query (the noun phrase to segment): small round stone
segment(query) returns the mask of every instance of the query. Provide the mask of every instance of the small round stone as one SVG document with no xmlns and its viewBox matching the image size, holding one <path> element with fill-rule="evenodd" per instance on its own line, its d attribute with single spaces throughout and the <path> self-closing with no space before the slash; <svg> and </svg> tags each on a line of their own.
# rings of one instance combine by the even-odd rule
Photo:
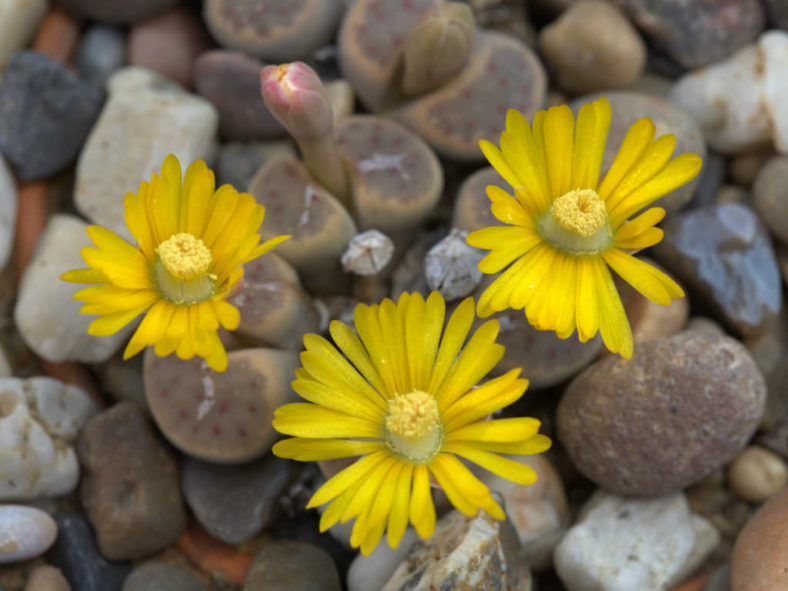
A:
<svg viewBox="0 0 788 591">
<path fill-rule="evenodd" d="M 0 509 L 0 564 L 19 562 L 38 556 L 46 551 L 53 543 L 57 535 L 57 526 L 54 520 L 45 512 L 35 508 L 21 505 L 2 505 Z"/>
<path fill-rule="evenodd" d="M 121 591 L 207 591 L 208 587 L 186 570 L 177 566 L 163 562 L 151 561 L 137 567 L 124 581 Z"/>
<path fill-rule="evenodd" d="M 755 445 L 748 447 L 735 458 L 728 467 L 728 483 L 731 490 L 740 497 L 746 500 L 759 503 L 769 499 L 782 489 L 788 482 L 788 467 L 783 459 L 775 453 L 765 448 Z"/>
<path fill-rule="evenodd" d="M 755 207 L 761 219 L 775 238 L 784 243 L 788 243 L 788 193 L 784 190 L 788 182 L 788 157 L 779 156 L 768 161 L 760 170 L 755 180 L 753 190 Z"/>
<path fill-rule="evenodd" d="M 692 331 L 685 331 L 672 337 L 651 340 L 637 345 L 632 360 L 610 357 L 596 363 L 574 379 L 565 392 L 557 411 L 558 436 L 579 471 L 604 488 L 625 495 L 660 495 L 681 489 L 700 480 L 729 461 L 744 448 L 761 420 L 766 396 L 765 382 L 755 363 L 743 345 L 734 339 Z"/>
<path fill-rule="evenodd" d="M 324 550 L 307 543 L 281 540 L 266 545 L 256 556 L 247 576 L 243 591 L 268 591 L 294 589 L 301 591 L 338 591 L 342 588 L 336 566 L 331 558 Z"/>
<path fill-rule="evenodd" d="M 55 567 L 48 565 L 43 565 L 35 568 L 30 574 L 25 587 L 25 591 L 71 591 L 71 587 L 62 572 Z"/>
<path fill-rule="evenodd" d="M 78 16 L 103 23 L 118 24 L 129 24 L 139 20 L 152 17 L 161 12 L 176 5 L 179 0 L 124 0 L 120 2 L 106 2 L 106 0 L 63 0 L 59 3 L 68 11 Z"/>
</svg>

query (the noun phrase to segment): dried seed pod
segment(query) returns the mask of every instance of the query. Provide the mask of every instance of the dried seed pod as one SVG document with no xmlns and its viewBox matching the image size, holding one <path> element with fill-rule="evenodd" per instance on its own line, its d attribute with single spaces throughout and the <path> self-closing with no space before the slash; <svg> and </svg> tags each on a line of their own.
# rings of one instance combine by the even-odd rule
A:
<svg viewBox="0 0 788 591">
<path fill-rule="evenodd" d="M 382 271 L 391 259 L 394 252 L 394 245 L 390 238 L 381 232 L 373 229 L 358 234 L 351 239 L 341 259 L 341 263 L 346 271 L 365 276 L 375 275 Z"/>
<path fill-rule="evenodd" d="M 428 285 L 431 290 L 439 290 L 447 302 L 467 296 L 481 283 L 483 275 L 476 266 L 486 253 L 470 246 L 464 241 L 468 232 L 452 229 L 448 235 L 429 250 L 424 260 L 424 267 Z"/>
</svg>

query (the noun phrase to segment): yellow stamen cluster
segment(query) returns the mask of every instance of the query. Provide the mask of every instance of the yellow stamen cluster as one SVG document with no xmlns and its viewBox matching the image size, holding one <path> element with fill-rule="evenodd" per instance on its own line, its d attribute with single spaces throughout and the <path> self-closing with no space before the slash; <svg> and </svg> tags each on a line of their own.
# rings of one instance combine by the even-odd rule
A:
<svg viewBox="0 0 788 591">
<path fill-rule="evenodd" d="M 212 262 L 211 250 L 201 240 L 188 233 L 177 233 L 157 246 L 156 251 L 166 271 L 176 278 L 186 280 L 195 278 L 205 274 L 208 270 Z"/>
<path fill-rule="evenodd" d="M 604 226 L 607 221 L 607 212 L 604 202 L 593 189 L 576 189 L 557 198 L 552 204 L 552 215 L 564 229 L 574 232 L 584 237 L 591 237 Z"/>
<path fill-rule="evenodd" d="M 416 390 L 408 394 L 402 395 L 398 394 L 388 402 L 388 416 L 386 420 L 386 426 L 389 433 L 411 440 L 418 439 L 429 433 L 436 425 L 439 418 L 439 410 L 435 398 L 427 393 L 420 390 Z"/>
</svg>

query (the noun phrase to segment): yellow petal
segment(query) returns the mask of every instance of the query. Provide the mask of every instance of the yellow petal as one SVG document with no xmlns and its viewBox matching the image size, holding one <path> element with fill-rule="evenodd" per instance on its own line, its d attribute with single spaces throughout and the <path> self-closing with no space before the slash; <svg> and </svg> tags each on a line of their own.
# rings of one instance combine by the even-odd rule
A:
<svg viewBox="0 0 788 591">
<path fill-rule="evenodd" d="M 379 392 L 384 389 L 383 383 L 365 348 L 356 334 L 351 328 L 344 323 L 338 320 L 332 320 L 329 326 L 329 332 L 336 345 L 368 382 Z"/>
<path fill-rule="evenodd" d="M 272 451 L 278 457 L 300 461 L 316 461 L 361 456 L 381 450 L 383 446 L 381 442 L 348 440 L 342 439 L 320 439 L 288 438 L 278 442 L 273 446 Z"/>
<path fill-rule="evenodd" d="M 352 416 L 310 403 L 291 403 L 277 408 L 274 414 L 273 425 L 276 430 L 287 435 L 310 438 L 340 438 L 344 437 L 363 438 L 377 438 L 381 436 L 381 429 L 380 424 L 363 418 Z"/>
<path fill-rule="evenodd" d="M 448 373 L 463 345 L 470 329 L 474 318 L 474 304 L 473 299 L 469 297 L 462 301 L 451 315 L 443 334 L 427 391 L 435 392 Z"/>
<path fill-rule="evenodd" d="M 633 351 L 633 344 L 630 326 L 614 283 L 610 274 L 603 262 L 596 259 L 591 267 L 594 277 L 592 281 L 595 291 L 595 299 L 598 301 L 600 333 L 606 347 L 613 353 L 619 353 L 625 358 L 630 358 Z"/>
<path fill-rule="evenodd" d="M 89 268 L 87 269 L 79 269 L 71 270 L 61 274 L 60 279 L 67 282 L 95 284 L 96 283 L 104 283 L 108 281 L 107 277 L 100 271 L 97 269 Z"/>
<path fill-rule="evenodd" d="M 583 105 L 578 112 L 572 161 L 572 188 L 597 188 L 611 117 L 611 111 L 609 101 L 605 96 L 591 103 Z"/>
<path fill-rule="evenodd" d="M 436 520 L 436 516 L 430 488 L 429 477 L 429 473 L 425 464 L 416 465 L 413 472 L 413 487 L 410 502 L 409 513 L 410 521 L 413 525 L 416 532 L 421 538 L 426 539 L 430 538 L 434 532 Z"/>
<path fill-rule="evenodd" d="M 551 201 L 550 190 L 544 151 L 543 137 L 537 126 L 547 112 L 539 111 L 534 118 L 534 129 L 530 128 L 526 119 L 520 112 L 510 108 L 506 116 L 506 135 L 510 137 L 512 141 L 522 146 L 522 152 L 526 156 L 519 160 L 520 153 L 517 151 L 506 153 L 504 146 L 509 147 L 509 139 L 502 136 L 501 146 L 504 151 L 507 161 L 511 163 L 519 179 L 519 184 L 526 192 L 529 200 L 528 209 L 542 213 L 547 210 Z"/>
<path fill-rule="evenodd" d="M 357 516 L 366 514 L 373 502 L 375 497 L 380 489 L 391 470 L 398 464 L 400 460 L 394 456 L 388 455 L 385 459 L 368 471 L 354 497 L 348 505 L 340 518 L 340 522 L 344 523 Z M 358 532 L 362 537 L 364 533 Z M 356 532 L 354 528 L 354 535 Z"/>
<path fill-rule="evenodd" d="M 186 232 L 195 236 L 201 236 L 205 228 L 207 211 L 215 189 L 215 180 L 213 172 L 208 169 L 204 161 L 199 160 L 192 163 L 188 168 L 184 177 L 179 218 L 179 232 Z"/>
<path fill-rule="evenodd" d="M 479 145 L 483 154 L 494 169 L 513 187 L 515 187 L 521 184 L 517 174 L 511 167 L 503 155 L 500 149 L 490 142 L 486 140 L 480 140 Z"/>
<path fill-rule="evenodd" d="M 241 320 L 240 313 L 237 307 L 223 300 L 213 301 L 213 305 L 215 312 L 217 318 L 222 327 L 228 330 L 237 330 Z"/>
<path fill-rule="evenodd" d="M 357 482 L 363 482 L 368 473 L 389 456 L 388 452 L 384 451 L 379 451 L 363 457 L 330 478 L 316 491 L 307 504 L 307 508 L 313 508 L 321 505 L 335 498 Z"/>
<path fill-rule="evenodd" d="M 130 340 L 124 352 L 123 358 L 126 359 L 136 354 L 148 345 L 153 345 L 164 337 L 166 330 L 175 311 L 175 306 L 164 300 L 159 300 L 150 308 Z"/>
<path fill-rule="evenodd" d="M 617 249 L 610 249 L 604 256 L 604 260 L 628 283 L 646 298 L 658 304 L 669 305 L 672 297 L 683 297 L 683 291 L 678 284 L 660 270 L 640 260 Z"/>
<path fill-rule="evenodd" d="M 578 336 L 581 342 L 585 342 L 594 337 L 599 327 L 599 307 L 596 298 L 595 274 L 593 266 L 597 264 L 596 258 L 582 256 L 577 258 L 577 268 L 578 272 L 576 286 L 576 323 L 578 331 Z"/>
<path fill-rule="evenodd" d="M 439 453 L 431 463 L 429 468 L 453 505 L 463 513 L 469 516 L 475 516 L 479 507 L 496 519 L 503 520 L 505 516 L 502 509 L 491 496 L 488 487 L 472 474 L 469 469 L 453 455 L 445 453 Z"/>
<path fill-rule="evenodd" d="M 364 418 L 373 421 L 382 421 L 383 410 L 373 404 L 363 396 L 354 395 L 353 391 L 332 388 L 312 379 L 297 379 L 290 384 L 293 390 L 303 398 L 308 401 L 335 411 Z"/>
<path fill-rule="evenodd" d="M 634 123 L 628 130 L 615 158 L 597 192 L 601 198 L 607 200 L 627 173 L 641 158 L 651 143 L 656 132 L 656 128 L 649 118 L 642 118 Z"/>
<path fill-rule="evenodd" d="M 108 336 L 116 333 L 144 312 L 146 307 L 134 309 L 107 314 L 93 320 L 89 326 L 87 332 L 92 336 Z"/>
<path fill-rule="evenodd" d="M 446 435 L 446 442 L 469 441 L 498 442 L 509 442 L 520 441 L 530 438 L 538 432 L 540 420 L 529 417 L 513 417 L 472 423 L 455 429 Z"/>
<path fill-rule="evenodd" d="M 396 481 L 391 484 L 394 489 L 394 495 L 390 512 L 387 530 L 387 538 L 390 547 L 394 549 L 398 547 L 401 540 L 407 527 L 410 502 L 411 479 L 414 471 L 414 466 L 409 464 L 404 464 Z"/>
<path fill-rule="evenodd" d="M 473 445 L 453 443 L 446 446 L 444 451 L 456 454 L 483 467 L 487 470 L 501 477 L 522 485 L 529 485 L 535 483 L 538 477 L 535 471 L 530 467 L 521 463 L 475 447 Z"/>
<path fill-rule="evenodd" d="M 485 417 L 500 409 L 505 407 L 519 399 L 527 388 L 528 380 L 524 379 L 517 379 L 521 371 L 520 367 L 516 368 L 475 388 L 454 402 L 443 414 L 443 418 L 446 430 L 449 432 L 458 427 Z"/>
<path fill-rule="evenodd" d="M 623 200 L 635 190 L 650 180 L 662 170 L 668 162 L 675 148 L 675 137 L 672 133 L 658 137 L 648 148 L 641 158 L 624 177 L 616 188 L 606 200 L 607 210 L 612 214 Z"/>
<path fill-rule="evenodd" d="M 635 237 L 658 223 L 664 218 L 666 211 L 660 207 L 654 207 L 647 210 L 635 218 L 628 221 L 618 228 L 615 234 L 614 243 L 617 247 L 619 242 Z"/>
<path fill-rule="evenodd" d="M 574 123 L 574 118 L 569 106 L 561 105 L 550 108 L 545 115 L 543 133 L 546 159 L 550 185 L 550 195 L 554 199 L 566 193 L 572 189 L 571 185 Z"/>
<path fill-rule="evenodd" d="M 552 443 L 550 439 L 544 435 L 537 434 L 523 441 L 511 442 L 485 442 L 475 441 L 471 444 L 477 448 L 494 453 L 498 453 L 510 455 L 534 455 L 546 451 L 550 448 Z"/>
</svg>

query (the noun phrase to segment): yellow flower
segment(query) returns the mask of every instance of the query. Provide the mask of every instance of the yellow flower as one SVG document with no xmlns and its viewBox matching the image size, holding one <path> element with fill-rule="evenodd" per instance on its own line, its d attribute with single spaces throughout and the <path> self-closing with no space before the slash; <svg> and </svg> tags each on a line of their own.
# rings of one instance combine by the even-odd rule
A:
<svg viewBox="0 0 788 591">
<path fill-rule="evenodd" d="M 537 454 L 549 448 L 551 440 L 537 433 L 540 422 L 530 417 L 484 420 L 487 416 L 520 398 L 528 385 L 518 369 L 474 387 L 501 359 L 504 348 L 495 342 L 498 331 L 497 319 L 484 323 L 462 348 L 474 319 L 474 302 L 470 297 L 457 306 L 444 331 L 445 303 L 439 292 L 433 292 L 426 301 L 420 294 L 403 294 L 397 303 L 387 299 L 377 306 L 357 305 L 354 316 L 355 330 L 338 321 L 331 322 L 330 333 L 339 350 L 318 335 L 306 335 L 293 389 L 308 402 L 284 405 L 275 411 L 273 425 L 279 432 L 296 437 L 278 442 L 272 449 L 277 456 L 303 461 L 310 461 L 363 456 L 327 481 L 312 497 L 307 507 L 315 507 L 331 501 L 320 519 L 321 531 L 356 517 L 350 542 L 367 556 L 377 545 L 385 529 L 390 547 L 397 547 L 410 520 L 419 536 L 430 538 L 435 527 L 435 511 L 430 492 L 431 477 L 442 487 L 452 504 L 466 515 L 475 515 L 480 508 L 499 520 L 505 515 L 486 487 L 457 456 L 467 459 L 503 477 L 522 484 L 533 484 L 538 477 L 531 468 L 498 454 Z"/>
<path fill-rule="evenodd" d="M 96 247 L 83 248 L 81 253 L 89 268 L 69 271 L 60 276 L 64 281 L 94 284 L 77 292 L 74 297 L 84 303 L 81 313 L 101 315 L 89 325 L 88 333 L 97 337 L 114 334 L 142 314 L 146 314 L 125 349 L 124 359 L 133 356 L 147 346 L 155 346 L 156 355 L 165 356 L 175 352 L 182 360 L 200 355 L 213 370 L 222 371 L 227 367 L 227 356 L 217 332 L 219 325 L 233 331 L 240 322 L 239 310 L 224 300 L 244 274 L 242 264 L 261 255 L 289 237 L 281 236 L 260 244 L 259 228 L 264 219 L 264 209 L 250 194 L 240 193 L 227 184 L 214 191 L 214 176 L 203 161 L 196 161 L 188 169 L 181 185 L 181 165 L 171 154 L 163 161 L 160 177 L 153 173 L 150 183 L 142 182 L 137 194 L 127 193 L 124 204 L 126 224 L 137 243 L 136 247 L 101 226 L 89 226 L 86 231 Z"/>
<path fill-rule="evenodd" d="M 631 330 L 607 264 L 646 298 L 665 306 L 685 293 L 669 276 L 628 254 L 660 242 L 664 232 L 654 226 L 665 216 L 665 210 L 654 206 L 628 222 L 629 217 L 693 178 L 700 171 L 701 159 L 697 154 L 682 154 L 670 161 L 676 141 L 672 133 L 655 139 L 655 125 L 646 117 L 631 125 L 611 167 L 600 183 L 599 177 L 611 116 L 609 101 L 605 97 L 581 107 L 576 125 L 571 110 L 565 105 L 536 113 L 531 127 L 521 113 L 511 109 L 506 116 L 506 130 L 501 134 L 500 149 L 488 141 L 480 141 L 481 150 L 498 173 L 514 188 L 515 197 L 495 185 L 486 187 L 493 215 L 507 226 L 490 227 L 473 232 L 466 238 L 469 245 L 492 251 L 479 263 L 479 270 L 490 275 L 508 267 L 484 292 L 478 302 L 478 314 L 483 317 L 508 308 L 524 309 L 529 322 L 539 330 L 554 330 L 560 338 L 567 338 L 577 329 L 581 342 L 590 339 L 599 331 L 607 348 L 629 359 L 633 351 Z"/>
</svg>

